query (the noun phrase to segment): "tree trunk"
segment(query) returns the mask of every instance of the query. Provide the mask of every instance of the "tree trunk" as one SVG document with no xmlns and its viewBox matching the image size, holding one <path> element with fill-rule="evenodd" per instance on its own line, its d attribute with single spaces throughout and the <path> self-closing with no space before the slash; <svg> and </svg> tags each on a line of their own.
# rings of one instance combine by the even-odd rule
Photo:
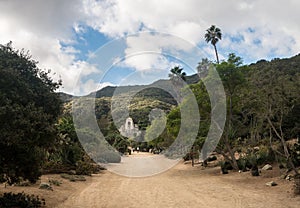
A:
<svg viewBox="0 0 300 208">
<path fill-rule="evenodd" d="M 238 166 L 235 156 L 234 152 L 230 146 L 228 135 L 228 132 L 226 136 L 225 134 L 225 144 L 226 148 L 229 153 L 231 160 L 228 161 L 231 163 L 231 164 L 234 170 L 238 170 L 239 169 Z"/>
<path fill-rule="evenodd" d="M 232 96 L 230 95 L 230 122 L 232 121 Z M 230 124 L 231 124 L 231 123 Z"/>
<path fill-rule="evenodd" d="M 229 112 L 230 110 L 229 115 L 229 121 L 227 134 L 226 132 L 226 138 L 225 140 L 226 146 L 231 158 L 233 168 L 236 170 L 238 170 L 238 165 L 235 157 L 235 153 L 234 152 L 230 146 L 229 137 L 229 133 L 228 131 L 232 131 L 232 97 L 230 94 L 229 99 L 229 109 L 230 107 Z"/>
<path fill-rule="evenodd" d="M 287 160 L 288 165 L 289 164 L 296 174 L 297 176 L 299 173 L 296 168 L 292 160 L 291 159 L 290 155 L 286 142 L 283 137 L 283 136 L 279 134 L 275 127 L 270 119 L 271 118 L 267 118 L 267 120 L 272 129 L 276 135 L 280 140 L 282 145 L 283 145 L 284 153 L 285 156 Z"/>
<path fill-rule="evenodd" d="M 214 43 L 214 47 L 216 55 L 217 60 L 217 64 L 219 64 L 219 59 L 217 49 L 215 44 Z"/>
<path fill-rule="evenodd" d="M 191 154 L 192 158 L 192 167 L 194 167 L 194 147 L 193 145 Z"/>
</svg>

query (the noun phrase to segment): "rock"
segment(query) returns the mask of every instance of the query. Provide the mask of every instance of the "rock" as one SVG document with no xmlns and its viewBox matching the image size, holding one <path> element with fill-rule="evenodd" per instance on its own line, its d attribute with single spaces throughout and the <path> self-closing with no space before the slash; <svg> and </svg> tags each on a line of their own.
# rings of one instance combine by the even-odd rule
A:
<svg viewBox="0 0 300 208">
<path fill-rule="evenodd" d="M 284 174 L 280 176 L 280 179 L 286 179 L 287 175 L 285 174 Z"/>
<path fill-rule="evenodd" d="M 261 148 L 257 146 L 253 148 L 255 151 L 259 151 L 260 149 Z"/>
<path fill-rule="evenodd" d="M 76 175 L 76 171 L 74 170 L 70 170 L 69 173 L 71 175 Z"/>
<path fill-rule="evenodd" d="M 266 170 L 272 170 L 272 166 L 268 164 L 267 164 L 261 169 L 265 171 Z"/>
<path fill-rule="evenodd" d="M 267 182 L 266 185 L 269 186 L 276 186 L 278 184 L 276 182 L 272 181 L 271 182 Z"/>
<path fill-rule="evenodd" d="M 51 185 L 47 183 L 41 183 L 39 187 L 39 189 L 44 189 L 53 191 L 53 189 Z"/>
</svg>

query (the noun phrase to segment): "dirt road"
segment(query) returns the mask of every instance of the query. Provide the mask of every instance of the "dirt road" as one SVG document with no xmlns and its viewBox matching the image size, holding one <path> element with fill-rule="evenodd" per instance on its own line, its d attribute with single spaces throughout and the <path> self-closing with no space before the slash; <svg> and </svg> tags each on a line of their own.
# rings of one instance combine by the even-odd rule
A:
<svg viewBox="0 0 300 208">
<path fill-rule="evenodd" d="M 226 175 L 220 175 L 219 168 L 209 168 L 204 170 L 200 167 L 192 167 L 181 162 L 171 169 L 163 173 L 154 176 L 137 178 L 127 177 L 122 176 L 106 171 L 102 174 L 94 176 L 93 182 L 87 187 L 82 190 L 78 190 L 72 195 L 62 204 L 57 207 L 62 208 L 124 208 L 142 208 L 140 207 L 153 208 L 161 207 L 184 208 L 194 207 L 201 208 L 229 207 L 246 208 L 263 208 L 267 207 L 278 208 L 300 208 L 300 197 L 292 197 L 291 190 L 291 182 L 281 180 L 277 177 L 271 179 L 267 177 L 253 177 L 246 173 L 233 173 Z M 271 187 L 267 187 L 264 183 L 275 179 L 279 186 Z"/>
</svg>

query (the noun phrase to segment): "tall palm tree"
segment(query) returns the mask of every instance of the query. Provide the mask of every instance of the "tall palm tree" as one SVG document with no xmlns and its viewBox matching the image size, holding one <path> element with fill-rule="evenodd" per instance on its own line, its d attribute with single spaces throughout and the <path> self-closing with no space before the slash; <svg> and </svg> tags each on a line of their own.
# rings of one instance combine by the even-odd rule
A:
<svg viewBox="0 0 300 208">
<path fill-rule="evenodd" d="M 170 72 L 169 77 L 172 79 L 176 79 L 176 82 L 178 79 L 182 79 L 184 82 L 186 79 L 186 74 L 187 73 L 183 72 L 183 68 L 178 67 L 180 66 L 176 66 L 174 67 L 170 70 L 171 74 Z"/>
<path fill-rule="evenodd" d="M 169 75 L 170 79 L 174 86 L 174 88 L 176 95 L 177 99 L 181 102 L 182 98 L 181 92 L 180 92 L 184 85 L 184 81 L 186 81 L 186 74 L 187 73 L 183 72 L 183 68 L 182 68 L 178 66 L 174 66 L 170 71 Z"/>
<path fill-rule="evenodd" d="M 214 25 L 213 25 L 208 29 L 206 31 L 207 33 L 205 35 L 205 39 L 208 44 L 210 42 L 214 47 L 216 55 L 218 65 L 219 63 L 219 59 L 217 50 L 216 45 L 218 41 L 222 39 L 222 34 L 220 29 Z"/>
</svg>

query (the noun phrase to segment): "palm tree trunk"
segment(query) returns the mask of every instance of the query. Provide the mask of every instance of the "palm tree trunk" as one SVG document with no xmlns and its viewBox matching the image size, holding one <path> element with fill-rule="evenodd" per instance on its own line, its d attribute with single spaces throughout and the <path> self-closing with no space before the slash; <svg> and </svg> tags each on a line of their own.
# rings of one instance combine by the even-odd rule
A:
<svg viewBox="0 0 300 208">
<path fill-rule="evenodd" d="M 215 44 L 213 45 L 215 50 L 217 60 L 217 64 L 219 64 L 219 59 L 217 49 Z"/>
</svg>

